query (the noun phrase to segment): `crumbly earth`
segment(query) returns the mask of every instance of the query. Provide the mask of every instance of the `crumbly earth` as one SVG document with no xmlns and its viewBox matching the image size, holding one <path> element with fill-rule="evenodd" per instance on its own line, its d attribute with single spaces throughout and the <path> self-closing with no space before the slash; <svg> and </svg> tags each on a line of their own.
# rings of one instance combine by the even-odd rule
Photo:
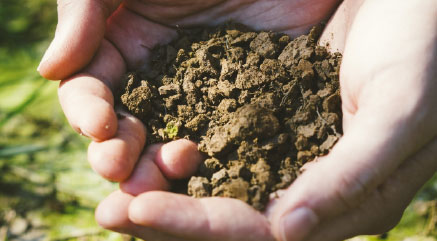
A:
<svg viewBox="0 0 437 241">
<path fill-rule="evenodd" d="M 292 40 L 286 35 L 269 32 L 255 32 L 234 22 L 215 28 L 181 31 L 178 39 L 167 45 L 158 47 L 153 50 L 150 70 L 128 74 L 124 91 L 121 96 L 121 102 L 128 110 L 144 122 L 149 132 L 147 143 L 166 142 L 180 138 L 186 138 L 199 143 L 199 149 L 206 157 L 195 175 L 184 182 L 179 182 L 175 191 L 198 197 L 219 196 L 241 199 L 259 210 L 263 210 L 272 192 L 289 186 L 296 178 L 302 165 L 318 156 L 325 155 L 341 136 L 342 116 L 338 77 L 341 54 L 330 55 L 324 47 L 316 46 L 321 27 L 314 27 L 310 33 Z"/>
</svg>

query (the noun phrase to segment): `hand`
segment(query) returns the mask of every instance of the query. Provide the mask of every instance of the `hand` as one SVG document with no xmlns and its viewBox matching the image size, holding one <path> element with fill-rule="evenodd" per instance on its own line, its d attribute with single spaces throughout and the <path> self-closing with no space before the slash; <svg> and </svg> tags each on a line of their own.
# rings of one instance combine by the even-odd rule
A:
<svg viewBox="0 0 437 241">
<path fill-rule="evenodd" d="M 435 77 L 435 27 L 435 3 L 427 1 L 420 5 L 411 1 L 406 3 L 387 1 L 345 1 L 336 14 L 322 39 L 329 39 L 332 47 L 345 48 L 341 77 L 345 119 L 345 135 L 328 157 L 309 168 L 292 186 L 282 198 L 271 205 L 272 232 L 280 240 L 284 229 L 289 241 L 301 239 L 312 230 L 308 240 L 337 240 L 359 234 L 385 231 L 394 224 L 416 191 L 436 171 L 436 127 L 431 124 L 436 122 L 436 109 L 432 105 L 435 100 L 431 93 L 435 93 L 436 87 L 432 81 Z M 239 204 L 237 200 L 217 199 L 195 200 L 173 194 L 151 192 L 135 197 L 118 192 L 103 202 L 97 212 L 97 218 L 104 226 L 144 238 L 153 237 L 164 240 L 179 240 L 202 239 L 202 234 L 217 240 L 271 240 L 264 218 L 249 211 L 247 206 Z M 283 229 L 280 221 L 285 214 L 293 210 L 302 218 Z M 160 163 L 165 171 L 166 164 L 177 164 L 179 160 L 163 162 L 165 150 L 147 163 Z M 383 33 L 378 39 L 381 43 L 375 43 L 374 33 Z M 397 49 L 408 43 L 405 53 Z M 168 161 L 177 155 L 167 155 Z M 179 205 L 190 205 L 182 210 Z M 195 223 L 188 226 L 181 225 L 189 222 Z M 215 211 L 211 207 L 225 209 Z M 212 206 L 215 200 L 221 203 Z M 403 16 L 413 16 L 412 20 Z M 106 210 L 114 210 L 109 215 Z M 172 239 L 164 235 L 173 235 Z M 335 34 L 332 40 L 331 31 Z M 389 14 L 392 9 L 394 14 Z"/>
<path fill-rule="evenodd" d="M 148 150 L 140 158 L 145 142 L 145 131 L 140 121 L 129 115 L 115 112 L 113 94 L 119 87 L 121 77 L 127 71 L 145 66 L 151 48 L 157 44 L 169 42 L 176 34 L 175 26 L 184 27 L 209 24 L 214 25 L 232 19 L 257 29 L 266 29 L 284 32 L 294 36 L 307 32 L 311 26 L 329 17 L 340 0 L 312 0 L 270 1 L 262 0 L 196 1 L 116 0 L 93 0 L 77 1 L 60 0 L 58 9 L 59 15 L 59 22 L 55 38 L 46 53 L 38 69 L 43 76 L 49 79 L 63 79 L 59 89 L 59 96 L 62 107 L 71 125 L 80 133 L 94 139 L 89 148 L 89 159 L 94 170 L 109 180 L 122 182 L 121 187 L 124 191 L 135 195 L 144 191 L 157 190 L 166 190 L 169 185 L 169 180 L 188 176 L 194 171 L 201 159 L 194 143 L 186 141 L 173 142 L 162 146 L 155 152 Z M 136 202 L 139 209 L 149 201 L 154 204 L 151 208 L 158 213 L 164 209 L 172 211 L 186 203 L 189 207 L 186 213 L 170 219 L 147 219 L 147 217 L 128 218 L 126 209 L 133 196 L 118 192 L 109 197 L 102 205 L 97 214 L 97 219 L 103 226 L 149 239 L 188 239 L 192 238 L 204 240 L 205 235 L 212 240 L 273 240 L 267 220 L 248 206 L 236 200 L 214 198 L 202 200 L 196 200 L 179 195 L 157 192 L 150 192 L 139 197 Z M 140 209 L 138 213 L 132 202 L 131 213 L 144 214 Z M 185 218 L 190 218 L 190 227 L 183 226 Z M 241 214 L 238 219 L 234 216 L 237 212 Z M 171 202 L 179 199 L 180 203 Z"/>
<path fill-rule="evenodd" d="M 437 171 L 437 134 L 436 83 L 436 34 L 436 4 L 432 1 L 412 1 L 400 3 L 396 1 L 345 1 L 336 12 L 321 39 L 322 43 L 329 43 L 332 49 L 345 52 L 340 76 L 342 91 L 345 135 L 329 155 L 307 166 L 305 172 L 279 199 L 272 202 L 265 214 L 271 225 L 271 233 L 279 240 L 340 240 L 362 234 L 373 234 L 385 232 L 398 223 L 403 211 L 418 190 Z M 195 200 L 181 197 L 176 204 L 164 196 L 169 194 L 150 192 L 135 198 L 126 194 L 116 193 L 103 202 L 97 212 L 97 218 L 110 222 L 105 224 L 114 227 L 131 227 L 129 233 L 145 238 L 151 229 L 172 230 L 172 225 L 196 223 L 194 230 L 188 226 L 177 226 L 179 240 L 198 240 L 218 233 L 203 227 L 209 225 L 224 230 L 239 227 L 236 240 L 252 240 L 246 236 L 249 230 L 258 235 L 253 240 L 270 240 L 260 238 L 266 227 L 262 222 L 250 223 L 246 221 L 262 220 L 242 207 L 232 210 L 232 204 L 225 205 L 226 199 L 220 200 L 221 204 L 204 208 L 204 203 L 212 204 L 211 199 Z M 103 213 L 121 200 L 125 201 L 119 210 L 118 219 L 103 217 Z M 222 219 L 232 222 L 228 226 L 216 218 L 217 213 L 222 213 Z M 241 224 L 253 225 L 248 227 Z"/>
<path fill-rule="evenodd" d="M 336 145 L 329 155 L 307 166 L 306 170 L 278 201 L 271 218 L 272 224 L 272 231 L 281 241 L 308 240 L 341 240 L 361 234 L 377 234 L 387 231 L 396 225 L 406 207 L 419 189 L 437 171 L 437 69 L 437 1 L 398 1 L 390 0 L 378 1 L 346 1 L 340 6 L 322 37 L 322 42 L 331 41 L 331 47 L 344 50 L 343 62 L 340 75 L 344 120 L 344 136 Z"/>
</svg>

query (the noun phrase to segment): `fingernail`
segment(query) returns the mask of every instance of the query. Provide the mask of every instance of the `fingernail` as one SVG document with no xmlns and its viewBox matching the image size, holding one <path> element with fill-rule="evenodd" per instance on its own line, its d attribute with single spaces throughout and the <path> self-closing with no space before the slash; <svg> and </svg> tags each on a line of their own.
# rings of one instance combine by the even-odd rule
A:
<svg viewBox="0 0 437 241">
<path fill-rule="evenodd" d="M 281 226 L 281 235 L 282 241 L 296 241 L 303 240 L 317 224 L 319 220 L 316 214 L 310 209 L 306 207 L 298 208 L 283 216 L 282 217 L 280 222 Z"/>
</svg>

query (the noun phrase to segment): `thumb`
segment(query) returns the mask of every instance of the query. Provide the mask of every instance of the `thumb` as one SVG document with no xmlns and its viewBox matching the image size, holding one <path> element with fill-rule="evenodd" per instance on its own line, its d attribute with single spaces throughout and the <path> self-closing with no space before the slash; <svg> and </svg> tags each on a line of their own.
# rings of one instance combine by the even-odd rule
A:
<svg viewBox="0 0 437 241">
<path fill-rule="evenodd" d="M 45 54 L 38 68 L 38 70 L 43 77 L 54 80 L 64 79 L 78 71 L 91 61 L 92 58 L 100 45 L 105 33 L 106 20 L 117 8 L 120 4 L 122 0 L 58 0 L 58 23 L 54 39 Z"/>
<path fill-rule="evenodd" d="M 428 138 L 420 139 L 416 128 L 408 128 L 406 121 L 396 117 L 386 118 L 392 114 L 385 111 L 372 111 L 368 109 L 356 113 L 349 125 L 346 133 L 333 149 L 330 154 L 308 168 L 291 186 L 275 206 L 274 212 L 271 217 L 272 231 L 280 241 L 291 241 L 302 240 L 314 230 L 316 230 L 319 224 L 324 221 L 329 220 L 345 212 L 356 208 L 381 184 L 399 167 L 406 158 L 427 142 Z"/>
</svg>

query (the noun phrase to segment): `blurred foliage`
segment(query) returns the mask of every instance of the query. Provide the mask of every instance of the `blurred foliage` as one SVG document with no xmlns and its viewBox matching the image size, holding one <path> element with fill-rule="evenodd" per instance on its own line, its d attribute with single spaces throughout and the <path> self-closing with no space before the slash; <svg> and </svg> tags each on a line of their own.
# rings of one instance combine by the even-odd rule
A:
<svg viewBox="0 0 437 241">
<path fill-rule="evenodd" d="M 93 216 L 94 209 L 98 202 L 115 189 L 116 185 L 108 182 L 93 173 L 86 160 L 87 139 L 76 134 L 69 126 L 62 113 L 56 96 L 57 82 L 52 82 L 42 79 L 36 72 L 36 67 L 42 52 L 39 47 L 30 46 L 12 50 L 4 51 L 0 48 L 0 60 L 6 60 L 0 62 L 0 101 L 0 240 L 122 240 L 120 235 L 104 231 L 95 222 Z"/>
<path fill-rule="evenodd" d="M 19 48 L 25 45 L 31 45 L 38 41 L 46 39 L 49 33 L 53 32 L 56 22 L 56 1 L 52 0 L 0 0 L 0 46 L 7 46 L 11 48 Z"/>
<path fill-rule="evenodd" d="M 56 0 L 0 0 L 0 100 L 0 162 L 0 241 L 10 240 L 124 240 L 121 235 L 103 230 L 94 221 L 94 208 L 105 196 L 115 189 L 116 185 L 104 180 L 92 172 L 86 159 L 87 139 L 76 134 L 69 126 L 61 110 L 56 96 L 57 82 L 50 82 L 40 77 L 36 70 L 39 61 L 54 31 L 56 23 Z"/>
<path fill-rule="evenodd" d="M 76 134 L 69 126 L 63 115 L 56 97 L 57 83 L 43 80 L 36 71 L 37 65 L 54 31 L 56 23 L 56 2 L 52 0 L 0 0 L 0 101 L 0 156 L 0 241 L 28 240 L 132 240 L 131 237 L 125 237 L 118 234 L 102 230 L 96 223 L 93 216 L 95 205 L 118 186 L 104 180 L 92 172 L 86 160 L 87 139 Z M 385 235 L 357 237 L 351 240 L 426 241 L 437 241 L 437 174 L 419 193 L 414 201 L 407 209 L 399 225 Z M 178 130 L 170 128 L 169 134 Z"/>
</svg>

